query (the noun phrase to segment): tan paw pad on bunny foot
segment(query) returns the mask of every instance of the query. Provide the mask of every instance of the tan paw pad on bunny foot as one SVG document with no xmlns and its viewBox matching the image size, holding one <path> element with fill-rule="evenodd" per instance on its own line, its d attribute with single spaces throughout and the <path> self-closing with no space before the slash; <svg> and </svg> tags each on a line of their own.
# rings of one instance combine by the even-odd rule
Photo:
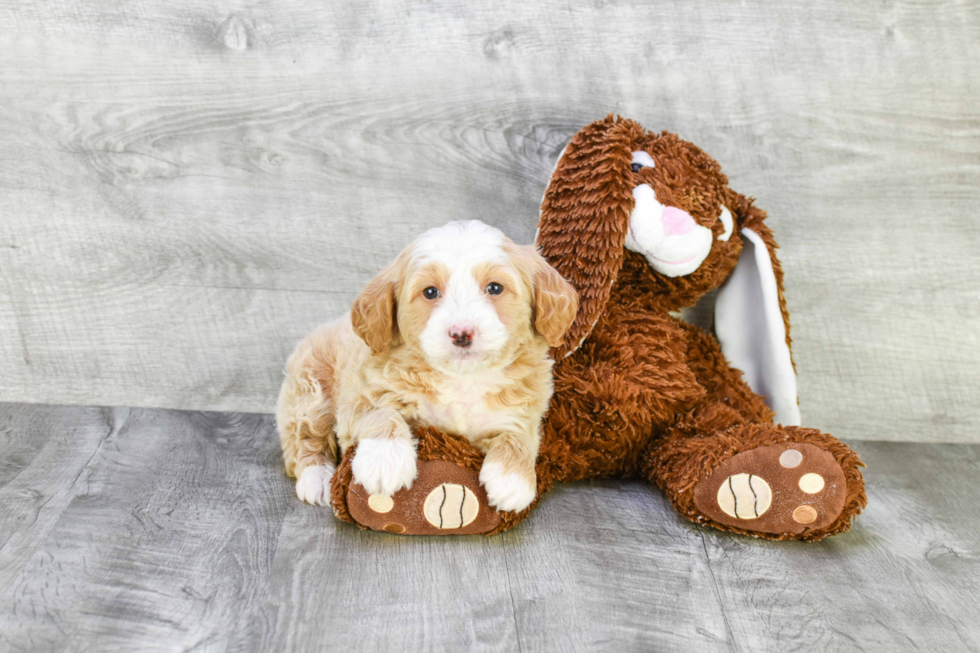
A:
<svg viewBox="0 0 980 653">
<path fill-rule="evenodd" d="M 796 534 L 830 526 L 843 510 L 846 492 L 844 472 L 830 453 L 814 445 L 802 443 L 782 443 L 755 448 L 737 455 L 725 461 L 695 487 L 695 505 L 700 512 L 718 523 L 750 531 L 771 534 Z"/>
<path fill-rule="evenodd" d="M 453 535 L 486 533 L 499 524 L 499 513 L 490 506 L 477 471 L 444 461 L 417 461 L 418 475 L 410 488 L 400 490 L 390 497 L 380 494 L 369 494 L 360 484 L 352 483 L 347 492 L 347 501 L 350 514 L 361 525 L 374 530 L 407 535 Z"/>
</svg>

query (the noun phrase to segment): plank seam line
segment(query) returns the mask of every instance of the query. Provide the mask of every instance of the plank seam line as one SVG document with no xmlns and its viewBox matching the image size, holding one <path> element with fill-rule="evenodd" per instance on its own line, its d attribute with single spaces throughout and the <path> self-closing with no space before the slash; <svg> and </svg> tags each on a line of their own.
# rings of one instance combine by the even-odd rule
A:
<svg viewBox="0 0 980 653">
<path fill-rule="evenodd" d="M 694 526 L 701 540 L 702 546 L 705 553 L 705 563 L 709 572 L 722 615 L 726 630 L 730 638 L 735 651 L 743 650 L 735 636 L 735 635 L 730 623 L 726 606 L 721 594 L 721 589 L 711 564 L 704 534 L 700 526 Z"/>
</svg>

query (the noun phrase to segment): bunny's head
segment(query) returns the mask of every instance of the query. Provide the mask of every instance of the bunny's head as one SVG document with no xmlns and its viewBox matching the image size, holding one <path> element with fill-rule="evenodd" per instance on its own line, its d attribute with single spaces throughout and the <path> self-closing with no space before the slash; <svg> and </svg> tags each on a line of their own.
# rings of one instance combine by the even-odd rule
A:
<svg viewBox="0 0 980 653">
<path fill-rule="evenodd" d="M 629 292 L 646 293 L 666 312 L 693 306 L 707 291 L 720 287 L 715 304 L 715 332 L 731 365 L 742 370 L 751 388 L 765 397 L 782 424 L 799 424 L 795 376 L 790 351 L 789 322 L 783 292 L 781 267 L 775 253 L 776 245 L 762 211 L 752 206 L 752 201 L 728 188 L 728 181 L 716 162 L 696 146 L 670 133 L 651 133 L 632 120 L 609 116 L 580 130 L 561 154 L 542 203 L 537 242 L 543 255 L 580 292 L 579 312 L 562 345 L 555 352 L 558 359 L 573 353 L 587 337 L 605 310 L 616 283 L 629 285 Z"/>
</svg>

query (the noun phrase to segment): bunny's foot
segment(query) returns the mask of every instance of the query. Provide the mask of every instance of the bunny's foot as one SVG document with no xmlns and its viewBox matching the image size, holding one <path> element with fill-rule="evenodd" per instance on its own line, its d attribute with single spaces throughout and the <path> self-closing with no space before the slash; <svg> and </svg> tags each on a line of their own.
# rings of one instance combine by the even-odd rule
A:
<svg viewBox="0 0 980 653">
<path fill-rule="evenodd" d="M 347 491 L 346 504 L 351 517 L 360 525 L 375 530 L 398 534 L 415 535 L 477 534 L 491 531 L 499 522 L 499 513 L 489 506 L 486 494 L 479 482 L 479 472 L 446 461 L 436 460 L 418 462 L 418 477 L 410 488 L 400 490 L 390 497 L 380 494 L 369 494 L 359 483 L 350 484 Z"/>
<path fill-rule="evenodd" d="M 728 425 L 712 435 L 697 431 L 698 420 L 681 424 L 650 448 L 643 466 L 645 476 L 663 489 L 678 512 L 690 520 L 724 530 L 775 540 L 795 539 L 813 541 L 848 530 L 854 518 L 867 505 L 860 459 L 851 449 L 831 436 L 812 429 L 761 424 Z"/>
<path fill-rule="evenodd" d="M 791 443 L 762 446 L 739 454 L 725 461 L 695 487 L 694 502 L 697 509 L 715 522 L 742 529 L 771 534 L 799 534 L 806 530 L 822 529 L 832 524 L 844 509 L 846 494 L 846 480 L 842 469 L 830 453 L 811 444 Z"/>
<path fill-rule="evenodd" d="M 457 535 L 480 534 L 491 535 L 507 529 L 523 520 L 531 508 L 518 512 L 501 512 L 491 506 L 484 488 L 479 481 L 484 455 L 463 438 L 442 433 L 430 427 L 417 427 L 412 431 L 418 442 L 417 476 L 410 487 L 401 489 L 390 496 L 378 493 L 372 494 L 354 480 L 351 469 L 356 446 L 345 451 L 331 485 L 331 504 L 337 517 L 368 529 L 404 535 Z"/>
</svg>

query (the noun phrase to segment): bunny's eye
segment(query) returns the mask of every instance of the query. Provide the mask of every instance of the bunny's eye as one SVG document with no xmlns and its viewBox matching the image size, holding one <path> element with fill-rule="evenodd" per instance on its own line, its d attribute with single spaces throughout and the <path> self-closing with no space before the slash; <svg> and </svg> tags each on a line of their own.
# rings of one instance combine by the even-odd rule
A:
<svg viewBox="0 0 980 653">
<path fill-rule="evenodd" d="M 640 169 L 645 168 L 655 168 L 655 161 L 646 151 L 639 150 L 632 153 L 631 169 L 634 173 L 639 172 Z"/>
</svg>

